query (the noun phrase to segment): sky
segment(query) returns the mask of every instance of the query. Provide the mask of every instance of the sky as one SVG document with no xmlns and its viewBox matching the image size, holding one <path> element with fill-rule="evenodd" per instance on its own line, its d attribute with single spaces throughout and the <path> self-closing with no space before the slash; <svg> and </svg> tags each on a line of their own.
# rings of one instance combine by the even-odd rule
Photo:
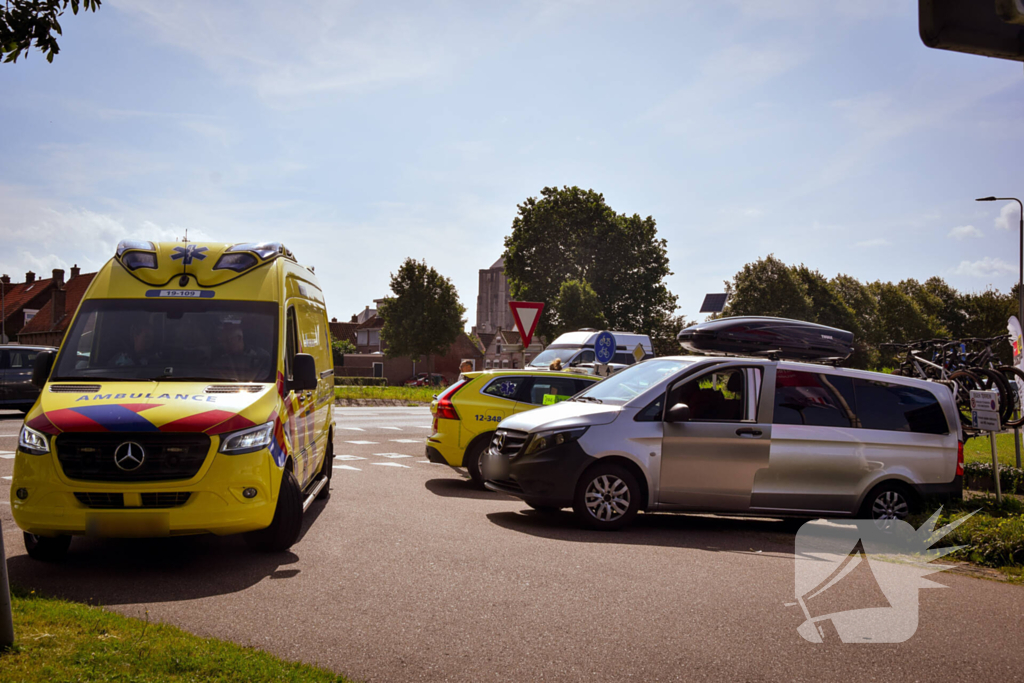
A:
<svg viewBox="0 0 1024 683">
<path fill-rule="evenodd" d="M 680 314 L 696 320 L 704 293 L 717 292 L 746 263 L 769 254 L 832 276 L 842 272 L 867 281 L 941 276 L 961 291 L 1009 290 L 1018 277 L 1018 212 L 1016 202 L 975 203 L 976 196 L 1024 196 L 1024 69 L 1020 63 L 931 49 L 920 43 L 914 0 L 837 3 L 814 0 L 510 0 L 506 2 L 437 2 L 105 0 L 97 13 L 64 16 L 60 53 L 50 65 L 38 51 L 0 68 L 0 270 L 21 282 L 27 269 L 47 277 L 53 268 L 97 270 L 123 238 L 241 241 L 281 241 L 315 271 L 325 289 L 330 314 L 342 321 L 389 293 L 389 279 L 406 257 L 423 259 L 454 282 L 466 311 L 467 328 L 475 324 L 478 272 L 500 257 L 519 204 L 547 186 L 575 185 L 600 191 L 615 212 L 653 217 L 667 245 Z"/>
</svg>

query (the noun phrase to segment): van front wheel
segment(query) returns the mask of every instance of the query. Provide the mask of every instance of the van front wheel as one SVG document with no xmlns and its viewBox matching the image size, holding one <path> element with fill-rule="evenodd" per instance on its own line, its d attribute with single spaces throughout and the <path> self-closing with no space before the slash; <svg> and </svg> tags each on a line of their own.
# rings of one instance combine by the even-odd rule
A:
<svg viewBox="0 0 1024 683">
<path fill-rule="evenodd" d="M 603 464 L 599 463 L 584 473 L 577 485 L 573 503 L 573 509 L 578 519 L 591 528 L 601 530 L 617 530 L 627 525 L 636 515 L 640 506 L 640 488 L 634 476 L 624 468 L 614 464 Z"/>
<path fill-rule="evenodd" d="M 67 554 L 71 541 L 71 535 L 63 535 L 52 537 L 39 536 L 23 531 L 24 544 L 29 555 L 32 559 L 48 562 L 54 562 L 63 560 Z"/>
<path fill-rule="evenodd" d="M 299 484 L 290 470 L 285 470 L 282 479 L 273 521 L 267 528 L 251 532 L 245 535 L 246 542 L 255 550 L 266 552 L 283 552 L 292 546 L 298 538 L 301 528 L 303 513 L 303 499 Z"/>
</svg>

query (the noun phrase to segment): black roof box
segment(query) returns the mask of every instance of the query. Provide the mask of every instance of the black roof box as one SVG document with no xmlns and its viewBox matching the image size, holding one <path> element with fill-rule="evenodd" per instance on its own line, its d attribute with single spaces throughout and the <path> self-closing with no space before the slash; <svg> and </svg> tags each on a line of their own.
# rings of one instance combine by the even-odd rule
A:
<svg viewBox="0 0 1024 683">
<path fill-rule="evenodd" d="M 749 356 L 759 356 L 793 360 L 838 362 L 847 358 L 853 353 L 853 334 L 848 331 L 803 321 L 771 317 L 727 317 L 691 326 L 680 331 L 676 337 L 685 350 L 698 353 Z"/>
</svg>

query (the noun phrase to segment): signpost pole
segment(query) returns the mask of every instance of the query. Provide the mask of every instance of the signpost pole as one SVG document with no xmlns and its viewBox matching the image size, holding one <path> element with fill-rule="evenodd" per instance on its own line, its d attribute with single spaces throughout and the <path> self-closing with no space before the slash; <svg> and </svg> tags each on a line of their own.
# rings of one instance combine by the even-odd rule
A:
<svg viewBox="0 0 1024 683">
<path fill-rule="evenodd" d="M 1014 427 L 1015 457 L 1016 455 L 1016 466 L 1018 469 L 1021 468 L 1021 432 L 1020 427 Z"/>
<path fill-rule="evenodd" d="M 8 649 L 14 645 L 14 635 L 11 600 L 8 577 L 6 556 L 4 546 L 2 524 L 0 524 L 0 652 Z"/>
<path fill-rule="evenodd" d="M 997 504 L 1002 502 L 1001 486 L 999 471 L 999 465 L 996 445 L 995 432 L 990 432 L 990 440 L 992 460 L 993 470 L 993 475 Z"/>
</svg>

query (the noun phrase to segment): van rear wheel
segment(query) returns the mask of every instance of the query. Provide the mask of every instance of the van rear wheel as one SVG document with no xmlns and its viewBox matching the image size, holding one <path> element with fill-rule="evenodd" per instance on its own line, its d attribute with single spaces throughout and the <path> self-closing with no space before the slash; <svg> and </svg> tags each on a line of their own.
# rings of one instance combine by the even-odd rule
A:
<svg viewBox="0 0 1024 683">
<path fill-rule="evenodd" d="M 31 558 L 39 561 L 54 562 L 63 560 L 66 556 L 71 543 L 71 535 L 63 535 L 52 537 L 40 536 L 23 531 L 24 544 L 28 553 Z"/>
<path fill-rule="evenodd" d="M 860 517 L 873 520 L 882 528 L 888 528 L 896 520 L 903 521 L 917 510 L 917 499 L 906 486 L 896 483 L 883 483 L 871 491 L 865 499 L 861 509 Z"/>
<path fill-rule="evenodd" d="M 298 538 L 301 528 L 303 513 L 303 499 L 299 484 L 290 470 L 285 470 L 282 479 L 273 521 L 267 528 L 247 533 L 244 538 L 252 549 L 264 552 L 283 552 L 292 546 Z"/>
</svg>

